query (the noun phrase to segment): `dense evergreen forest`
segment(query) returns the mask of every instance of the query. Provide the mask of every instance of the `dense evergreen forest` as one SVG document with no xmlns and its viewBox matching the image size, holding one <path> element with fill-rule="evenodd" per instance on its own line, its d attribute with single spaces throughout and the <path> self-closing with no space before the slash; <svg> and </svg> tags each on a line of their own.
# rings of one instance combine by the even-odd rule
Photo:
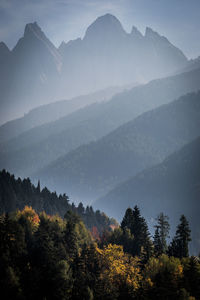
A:
<svg viewBox="0 0 200 300">
<path fill-rule="evenodd" d="M 1 205 L 0 228 L 0 282 L 2 299 L 146 299 L 153 300 L 180 299 L 195 300 L 200 299 L 200 257 L 190 257 L 188 247 L 191 237 L 191 231 L 186 217 L 182 214 L 174 237 L 170 244 L 168 239 L 170 226 L 168 217 L 161 212 L 157 217 L 154 236 L 150 236 L 146 220 L 141 215 L 140 210 L 137 206 L 127 209 L 120 225 L 114 220 L 99 211 L 94 212 L 91 206 L 84 208 L 81 202 L 77 208 L 74 204 L 70 204 L 67 196 L 49 192 L 47 188 L 41 190 L 39 182 L 36 188 L 28 179 L 17 179 L 4 170 L 0 174 L 0 201 Z"/>
<path fill-rule="evenodd" d="M 71 204 L 67 195 L 65 194 L 59 196 L 54 192 L 50 192 L 46 187 L 42 189 L 40 187 L 40 183 L 39 181 L 36 188 L 32 183 L 29 178 L 21 180 L 21 178 L 15 179 L 14 175 L 12 175 L 4 170 L 0 172 L 0 213 L 5 213 L 14 211 L 18 209 L 23 209 L 26 205 L 30 206 L 38 212 L 42 212 L 43 211 L 50 215 L 57 214 L 63 218 L 66 211 L 71 211 L 79 215 L 88 229 L 93 232 L 97 235 L 106 229 L 110 230 L 113 227 L 117 226 L 117 222 L 113 219 L 108 217 L 105 213 L 98 211 L 100 210 L 94 211 L 91 205 L 85 208 L 81 202 L 77 207 L 73 203 Z"/>
<path fill-rule="evenodd" d="M 185 299 L 189 300 L 200 299 L 200 261 L 198 257 L 188 257 L 188 244 L 190 240 L 190 228 L 185 216 L 181 216 L 180 223 L 177 227 L 176 235 L 169 246 L 166 241 L 169 229 L 168 218 L 162 213 L 158 216 L 154 239 L 150 238 L 146 221 L 141 215 L 138 207 L 128 208 L 123 219 L 120 227 L 110 231 L 106 230 L 95 240 L 85 226 L 78 215 L 71 211 L 67 211 L 63 219 L 57 215 L 50 216 L 43 212 L 38 215 L 33 208 L 26 206 L 22 211 L 18 210 L 9 214 L 2 214 L 0 218 L 0 282 L 2 299 L 141 299 L 158 300 L 177 299 Z"/>
</svg>

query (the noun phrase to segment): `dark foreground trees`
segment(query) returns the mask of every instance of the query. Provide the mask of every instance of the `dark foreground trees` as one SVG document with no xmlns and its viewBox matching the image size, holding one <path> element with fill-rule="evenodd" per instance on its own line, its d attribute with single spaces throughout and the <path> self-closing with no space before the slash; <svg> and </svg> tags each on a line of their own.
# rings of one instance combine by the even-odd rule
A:
<svg viewBox="0 0 200 300">
<path fill-rule="evenodd" d="M 169 248 L 169 254 L 180 258 L 187 257 L 189 256 L 189 251 L 188 244 L 191 240 L 191 231 L 189 227 L 189 224 L 185 216 L 183 214 L 180 218 L 180 223 L 177 227 L 176 234 Z"/>
<path fill-rule="evenodd" d="M 95 299 L 147 299 L 151 300 L 161 299 L 180 300 L 185 299 L 189 300 L 200 299 L 200 263 L 198 258 L 188 256 L 184 241 L 189 242 L 189 228 L 185 217 L 181 217 L 175 238 L 182 242 L 181 258 L 165 255 L 167 254 L 156 255 L 148 230 L 147 223 L 141 215 L 138 207 L 127 210 L 121 225 L 112 232 L 108 232 L 98 239 L 98 246 L 80 218 L 71 211 L 66 212 L 64 220 L 57 215 L 51 217 L 45 213 L 38 214 L 30 207 L 25 207 L 24 210 L 0 217 L 0 277 L 1 299 L 76 299 L 90 300 Z"/>
<path fill-rule="evenodd" d="M 168 221 L 169 219 L 170 218 L 162 213 L 161 212 L 157 218 L 157 223 L 155 226 L 154 245 L 154 251 L 155 255 L 159 256 L 159 255 L 167 253 L 168 248 L 167 243 L 167 239 L 169 236 L 169 232 L 170 226 Z"/>
</svg>

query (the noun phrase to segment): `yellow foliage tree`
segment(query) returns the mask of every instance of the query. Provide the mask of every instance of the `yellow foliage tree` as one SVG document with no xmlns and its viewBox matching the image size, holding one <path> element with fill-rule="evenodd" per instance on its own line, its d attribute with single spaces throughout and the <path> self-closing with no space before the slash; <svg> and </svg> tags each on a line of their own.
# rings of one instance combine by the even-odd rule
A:
<svg viewBox="0 0 200 300">
<path fill-rule="evenodd" d="M 101 257 L 102 261 L 102 268 L 103 270 L 101 274 L 101 279 L 103 283 L 104 293 L 113 295 L 113 299 L 117 298 L 117 294 L 122 293 L 122 290 L 126 290 L 126 293 L 133 295 L 139 288 L 142 280 L 139 265 L 140 261 L 137 257 L 133 257 L 123 252 L 122 246 L 110 244 L 102 249 L 96 248 Z"/>
<path fill-rule="evenodd" d="M 16 213 L 16 216 L 17 220 L 18 220 L 23 217 L 30 223 L 32 231 L 36 231 L 39 225 L 40 221 L 40 219 L 38 215 L 34 209 L 30 206 L 25 206 L 23 210 L 22 211 L 18 210 Z"/>
</svg>

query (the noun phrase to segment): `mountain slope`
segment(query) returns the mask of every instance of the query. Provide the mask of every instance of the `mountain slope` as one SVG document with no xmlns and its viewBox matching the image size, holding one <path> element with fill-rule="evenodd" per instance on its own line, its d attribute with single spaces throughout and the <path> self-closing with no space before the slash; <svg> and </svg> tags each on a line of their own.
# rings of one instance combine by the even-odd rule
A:
<svg viewBox="0 0 200 300">
<path fill-rule="evenodd" d="M 59 79 L 59 75 L 62 63 L 60 54 L 52 43 L 47 38 L 40 28 L 36 23 L 31 23 L 26 25 L 24 32 L 24 36 L 20 39 L 10 54 L 10 60 L 7 66 L 8 72 L 7 77 L 1 69 L 0 74 L 5 77 L 5 83 L 6 85 L 0 95 L 1 97 L 1 122 L 11 118 L 15 115 L 19 115 L 31 108 L 40 104 L 40 102 L 45 103 L 45 98 L 48 94 L 48 101 L 50 102 L 56 94 L 57 85 Z M 0 86 L 2 88 L 2 82 Z"/>
<path fill-rule="evenodd" d="M 83 144 L 96 140 L 107 134 L 119 126 L 128 121 L 133 119 L 144 112 L 163 104 L 171 101 L 183 94 L 192 91 L 198 90 L 200 86 L 200 69 L 197 70 L 166 78 L 153 81 L 145 85 L 136 87 L 128 91 L 125 91 L 115 96 L 108 102 L 90 105 L 56 121 L 36 127 L 1 145 L 0 154 L 0 167 L 5 168 L 19 176 L 27 176 L 48 164 L 59 157 L 76 148 Z"/>
<path fill-rule="evenodd" d="M 27 176 L 48 164 L 62 155 L 80 146 L 81 144 L 96 140 L 107 134 L 119 126 L 128 121 L 133 119 L 144 112 L 171 101 L 185 93 L 198 90 L 200 86 L 200 69 L 190 72 L 158 80 L 155 80 L 145 85 L 136 87 L 128 91 L 125 91 L 115 96 L 109 101 L 105 103 L 94 104 L 75 112 L 54 122 L 37 127 L 30 130 L 13 139 L 8 142 L 1 145 L 0 156 L 0 167 L 8 169 L 9 171 L 21 176 Z"/>
<path fill-rule="evenodd" d="M 140 205 L 145 216 L 149 218 L 163 211 L 171 217 L 174 222 L 181 213 L 185 213 L 187 217 L 192 225 L 193 236 L 195 237 L 194 243 L 197 251 L 200 245 L 199 223 L 200 195 L 200 138 L 197 139 L 171 155 L 160 164 L 153 167 L 142 172 L 119 185 L 103 197 L 96 201 L 95 207 L 101 208 L 103 207 L 106 213 L 110 214 L 120 219 L 125 208 L 129 206 Z"/>
<path fill-rule="evenodd" d="M 122 126 L 96 142 L 91 143 L 80 147 L 60 158 L 42 170 L 34 174 L 34 178 L 40 178 L 42 183 L 60 191 L 70 188 L 70 192 L 74 199 L 82 199 L 86 201 L 92 201 L 97 197 L 104 194 L 118 183 L 146 168 L 162 161 L 165 157 L 193 139 L 199 136 L 200 118 L 200 91 L 196 94 L 189 94 L 169 104 L 143 114 L 134 120 Z"/>
<path fill-rule="evenodd" d="M 109 100 L 113 95 L 125 89 L 125 87 L 110 87 L 108 88 L 88 95 L 84 95 L 71 99 L 67 100 L 63 100 L 40 106 L 32 110 L 21 118 L 13 120 L 4 124 L 0 128 L 0 144 L 20 135 L 22 133 L 29 130 L 34 127 L 39 126 L 46 123 L 54 121 L 60 118 L 70 114 L 75 111 L 79 109 L 92 103 L 98 102 L 105 101 Z"/>
</svg>

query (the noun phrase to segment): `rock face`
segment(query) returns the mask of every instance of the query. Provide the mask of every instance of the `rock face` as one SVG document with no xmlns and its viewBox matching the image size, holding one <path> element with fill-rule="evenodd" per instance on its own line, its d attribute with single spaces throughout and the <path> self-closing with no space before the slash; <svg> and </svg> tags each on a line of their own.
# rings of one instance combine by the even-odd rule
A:
<svg viewBox="0 0 200 300">
<path fill-rule="evenodd" d="M 148 81 L 148 80 L 164 76 L 185 66 L 187 59 L 181 51 L 174 46 L 165 38 L 156 33 L 152 29 L 147 28 L 144 37 L 134 26 L 130 34 L 125 31 L 117 18 L 107 13 L 105 16 L 100 17 L 93 23 L 89 26 L 83 39 L 77 39 L 64 44 L 64 41 L 58 49 L 50 42 L 36 22 L 27 24 L 25 28 L 24 35 L 11 52 L 4 43 L 0 43 L 0 78 L 5 78 L 0 84 L 1 114 L 1 123 L 7 120 L 20 115 L 28 110 L 40 104 L 48 103 L 59 99 L 91 92 L 111 86 L 123 85 L 128 83 Z"/>
</svg>

